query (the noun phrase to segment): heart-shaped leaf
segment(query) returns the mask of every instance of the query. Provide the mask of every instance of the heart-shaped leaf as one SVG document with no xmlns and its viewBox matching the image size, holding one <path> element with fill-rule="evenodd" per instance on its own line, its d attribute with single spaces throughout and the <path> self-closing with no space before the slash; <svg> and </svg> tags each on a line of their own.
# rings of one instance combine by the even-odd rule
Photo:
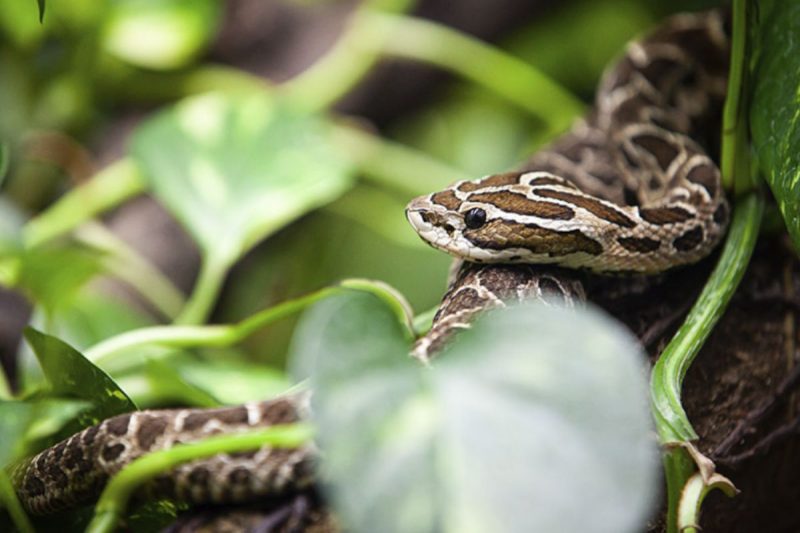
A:
<svg viewBox="0 0 800 533">
<path fill-rule="evenodd" d="M 312 375 L 313 407 L 325 460 L 323 467 L 333 486 L 331 497 L 348 529 L 357 532 L 486 532 L 629 532 L 642 530 L 652 501 L 657 478 L 655 441 L 648 411 L 645 359 L 636 343 L 620 326 L 594 310 L 576 312 L 538 305 L 514 308 L 490 315 L 462 335 L 427 369 L 411 362 L 401 324 L 384 303 L 366 294 L 347 294 L 322 302 L 303 318 L 291 350 L 299 375 Z"/>
<path fill-rule="evenodd" d="M 24 335 L 36 355 L 53 395 L 87 401 L 93 406 L 82 412 L 78 418 L 76 426 L 71 425 L 63 431 L 68 434 L 76 430 L 96 423 L 112 416 L 136 410 L 136 406 L 123 390 L 104 372 L 89 361 L 79 352 L 59 339 L 28 327 Z"/>
<path fill-rule="evenodd" d="M 327 136 L 327 124 L 319 118 L 296 111 L 260 93 L 234 96 L 214 93 L 187 99 L 145 123 L 134 135 L 133 153 L 148 179 L 154 193 L 184 225 L 197 241 L 205 254 L 214 256 L 229 264 L 255 243 L 307 211 L 331 201 L 349 188 L 352 182 L 352 167 L 331 145 Z"/>
<path fill-rule="evenodd" d="M 758 3 L 758 11 L 761 18 L 754 44 L 756 61 L 752 77 L 754 86 L 750 115 L 753 142 L 757 152 L 759 165 L 763 176 L 769 184 L 777 201 L 796 248 L 800 249 L 800 109 L 798 102 L 800 91 L 800 48 L 797 38 L 800 33 L 800 3 L 788 1 L 766 1 Z"/>
</svg>

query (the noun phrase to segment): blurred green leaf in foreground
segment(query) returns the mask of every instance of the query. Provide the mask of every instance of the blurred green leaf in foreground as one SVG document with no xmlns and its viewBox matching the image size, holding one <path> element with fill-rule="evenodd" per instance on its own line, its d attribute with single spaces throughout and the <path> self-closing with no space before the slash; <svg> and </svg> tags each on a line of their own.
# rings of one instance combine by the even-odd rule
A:
<svg viewBox="0 0 800 533">
<path fill-rule="evenodd" d="M 593 310 L 576 312 L 540 305 L 523 306 L 490 315 L 459 337 L 428 369 L 411 362 L 401 324 L 388 308 L 373 296 L 349 293 L 319 303 L 298 326 L 292 352 L 298 377 L 310 375 L 319 441 L 326 458 L 324 473 L 334 486 L 331 495 L 346 526 L 354 532 L 485 531 L 638 532 L 652 504 L 656 483 L 656 446 L 647 407 L 644 355 L 623 328 Z"/>
</svg>

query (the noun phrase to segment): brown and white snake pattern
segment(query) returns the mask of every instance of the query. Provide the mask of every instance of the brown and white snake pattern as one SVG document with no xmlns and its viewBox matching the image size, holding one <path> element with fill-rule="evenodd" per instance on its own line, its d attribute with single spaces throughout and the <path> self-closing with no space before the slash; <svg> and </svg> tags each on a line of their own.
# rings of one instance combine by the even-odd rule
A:
<svg viewBox="0 0 800 533">
<path fill-rule="evenodd" d="M 422 237 L 432 245 L 471 262 L 461 264 L 440 306 L 430 331 L 416 343 L 412 354 L 423 361 L 440 350 L 453 333 L 468 326 L 475 314 L 513 300 L 537 299 L 574 306 L 585 299 L 578 273 L 551 266 L 493 263 L 544 263 L 603 272 L 656 272 L 697 261 L 708 254 L 723 235 L 729 214 L 717 168 L 705 150 L 715 147 L 720 109 L 725 95 L 729 46 L 725 12 L 674 16 L 645 39 L 629 45 L 626 54 L 602 79 L 593 111 L 565 135 L 535 155 L 519 170 L 459 184 L 411 202 L 406 215 Z M 149 452 L 216 434 L 297 421 L 305 415 L 307 397 L 292 395 L 254 404 L 213 410 L 191 409 L 144 411 L 111 418 L 41 452 L 12 473 L 22 504 L 32 513 L 47 513 L 93 500 L 110 477 L 133 460 Z M 309 446 L 294 450 L 268 449 L 190 462 L 159 477 L 147 490 L 151 494 L 193 503 L 234 503 L 301 490 L 313 484 L 314 448 Z"/>
</svg>

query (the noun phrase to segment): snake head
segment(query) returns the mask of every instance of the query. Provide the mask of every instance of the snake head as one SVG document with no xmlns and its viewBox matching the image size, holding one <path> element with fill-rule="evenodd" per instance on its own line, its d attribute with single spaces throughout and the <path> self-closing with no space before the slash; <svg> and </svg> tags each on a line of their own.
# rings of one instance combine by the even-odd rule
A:
<svg viewBox="0 0 800 533">
<path fill-rule="evenodd" d="M 489 179 L 491 183 L 501 176 L 505 184 L 515 183 L 519 174 L 515 172 L 514 177 L 510 175 L 499 175 L 477 181 L 464 181 L 456 183 L 443 191 L 415 198 L 406 207 L 406 217 L 419 236 L 431 246 L 456 257 L 476 262 L 489 262 L 508 261 L 514 254 L 504 253 L 495 246 L 489 247 L 480 245 L 494 239 L 497 228 L 500 222 L 498 210 L 490 204 L 470 201 L 469 194 L 460 188 L 479 190 Z"/>
<path fill-rule="evenodd" d="M 409 203 L 406 209 L 406 216 L 421 238 L 433 247 L 468 261 L 484 263 L 565 263 L 577 256 L 596 256 L 603 250 L 600 244 L 577 229 L 573 222 L 576 217 L 575 209 L 562 200 L 550 198 L 560 194 L 576 197 L 577 189 L 567 181 L 546 172 L 531 171 L 497 174 L 473 181 L 461 181 L 440 192 L 416 198 Z"/>
</svg>

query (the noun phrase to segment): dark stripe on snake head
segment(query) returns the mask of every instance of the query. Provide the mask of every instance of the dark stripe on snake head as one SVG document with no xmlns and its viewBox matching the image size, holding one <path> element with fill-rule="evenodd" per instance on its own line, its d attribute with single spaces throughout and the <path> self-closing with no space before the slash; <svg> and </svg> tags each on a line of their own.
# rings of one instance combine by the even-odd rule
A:
<svg viewBox="0 0 800 533">
<path fill-rule="evenodd" d="M 683 252 L 689 251 L 697 247 L 702 241 L 704 236 L 702 227 L 697 226 L 687 231 L 673 241 L 673 247 L 677 250 Z"/>
<path fill-rule="evenodd" d="M 491 204 L 508 213 L 535 216 L 546 219 L 567 220 L 574 218 L 575 213 L 571 208 L 559 204 L 541 201 L 532 200 L 523 194 L 509 191 L 498 191 L 500 192 L 482 193 L 474 194 L 469 197 L 469 201 L 480 202 Z"/>
<path fill-rule="evenodd" d="M 660 246 L 660 241 L 645 237 L 619 237 L 617 240 L 620 245 L 628 251 L 636 253 L 645 253 L 657 250 Z"/>
<path fill-rule="evenodd" d="M 716 196 L 717 190 L 718 177 L 716 169 L 709 164 L 699 164 L 690 170 L 686 178 L 690 182 L 698 184 L 704 187 L 707 191 L 710 197 L 713 198 Z"/>
<path fill-rule="evenodd" d="M 620 211 L 592 198 L 570 193 L 548 189 L 537 189 L 533 192 L 539 196 L 561 200 L 582 208 L 587 210 L 597 217 L 622 227 L 630 228 L 635 227 L 636 223 Z"/>
<path fill-rule="evenodd" d="M 640 208 L 639 213 L 642 219 L 652 224 L 659 225 L 664 225 L 684 222 L 693 218 L 693 214 L 683 208 L 675 206 L 675 207 Z"/>
<path fill-rule="evenodd" d="M 550 186 L 554 185 L 567 187 L 575 189 L 575 185 L 568 181 L 562 178 L 555 176 L 540 176 L 530 179 L 527 183 L 531 186 Z"/>
<path fill-rule="evenodd" d="M 473 192 L 484 187 L 510 185 L 517 184 L 522 173 L 517 171 L 497 174 L 489 176 L 480 180 L 463 182 L 457 187 L 459 191 L 466 192 Z"/>
<path fill-rule="evenodd" d="M 559 256 L 582 252 L 592 255 L 600 255 L 604 250 L 600 243 L 586 236 L 578 230 L 560 232 L 547 229 L 534 224 L 522 224 L 514 221 L 502 219 L 494 219 L 480 228 L 473 230 L 464 230 L 464 237 L 478 247 L 494 250 L 501 250 L 513 248 L 527 249 L 536 254 L 546 254 L 552 256 Z"/>
<path fill-rule="evenodd" d="M 655 157 L 658 164 L 662 170 L 666 171 L 671 163 L 679 153 L 679 149 L 674 146 L 669 140 L 652 134 L 642 134 L 634 136 L 631 140 L 632 143 L 640 147 Z"/>
<path fill-rule="evenodd" d="M 456 211 L 460 208 L 461 202 L 452 190 L 447 189 L 431 196 L 431 201 L 436 204 L 443 206 L 449 210 Z"/>
</svg>

